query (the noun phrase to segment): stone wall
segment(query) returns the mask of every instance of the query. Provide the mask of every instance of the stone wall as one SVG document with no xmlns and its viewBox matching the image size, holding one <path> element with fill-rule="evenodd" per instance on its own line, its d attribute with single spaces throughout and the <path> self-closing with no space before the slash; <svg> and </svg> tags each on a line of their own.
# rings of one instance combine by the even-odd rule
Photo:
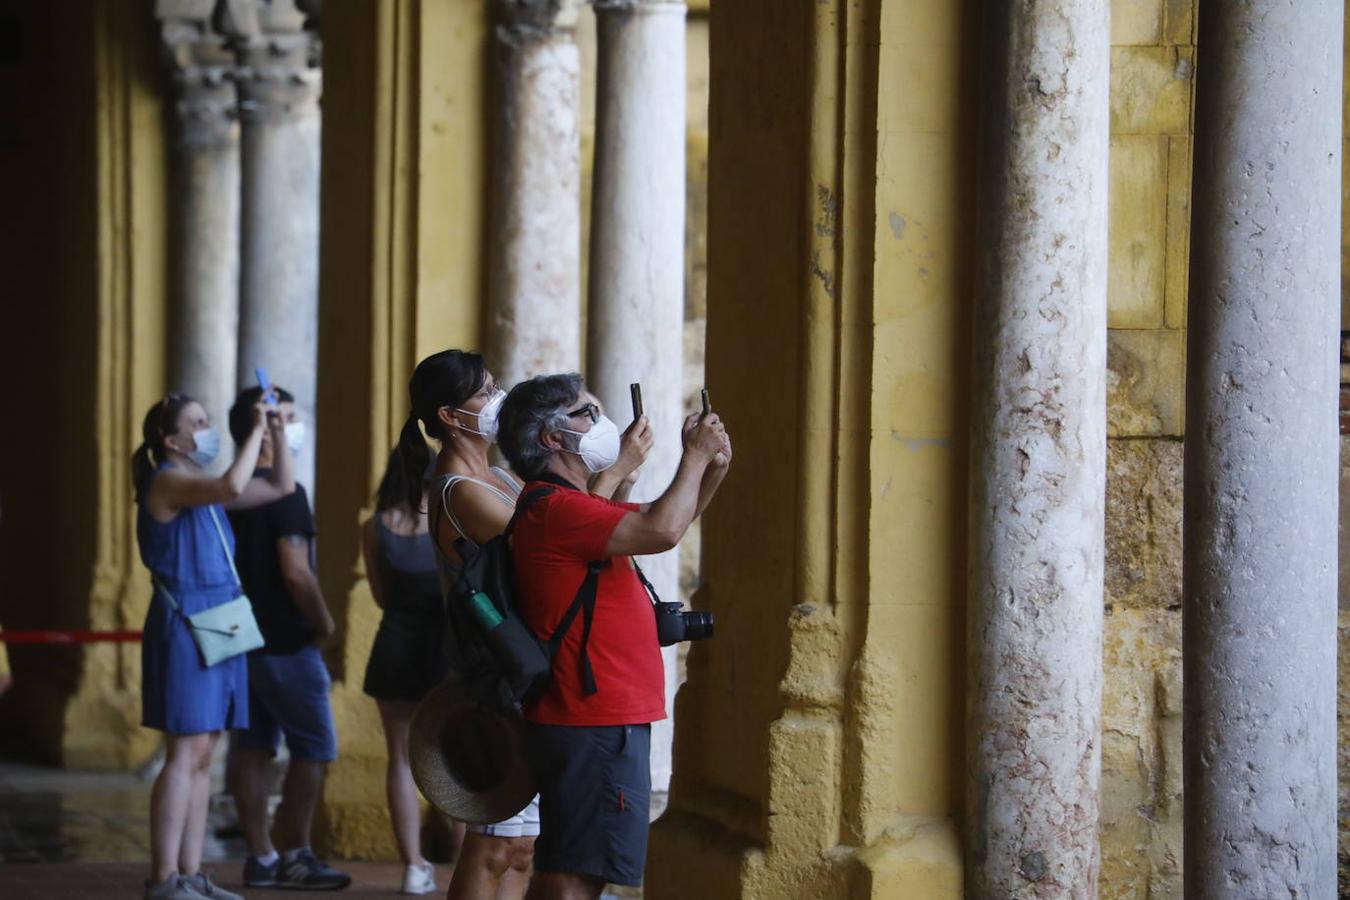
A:
<svg viewBox="0 0 1350 900">
<path fill-rule="evenodd" d="M 1193 0 L 1117 0 L 1112 6 L 1111 203 L 1108 386 L 1107 558 L 1102 751 L 1101 896 L 1105 899 L 1182 897 L 1181 670 L 1181 604 L 1182 436 L 1184 427 L 1185 313 L 1187 282 L 1195 5 Z"/>
</svg>

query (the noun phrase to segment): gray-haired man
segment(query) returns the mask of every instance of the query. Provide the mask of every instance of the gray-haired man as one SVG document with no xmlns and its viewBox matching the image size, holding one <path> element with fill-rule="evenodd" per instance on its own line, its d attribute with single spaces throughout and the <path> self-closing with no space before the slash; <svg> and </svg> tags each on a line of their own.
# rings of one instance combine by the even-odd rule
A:
<svg viewBox="0 0 1350 900">
<path fill-rule="evenodd" d="M 726 473 L 732 454 L 730 440 L 716 414 L 688 417 L 683 430 L 684 451 L 673 482 L 660 498 L 650 504 L 621 503 L 587 492 L 588 480 L 616 462 L 620 448 L 619 432 L 577 374 L 538 377 L 514 387 L 499 413 L 498 443 L 516 472 L 527 480 L 521 503 L 543 487 L 553 492 L 528 504 L 514 525 L 512 549 L 521 613 L 538 639 L 547 640 L 564 628 L 548 690 L 525 709 L 532 763 L 539 783 L 541 830 L 536 846 L 530 898 L 599 898 L 605 883 L 639 885 L 646 854 L 650 784 L 650 723 L 665 717 L 664 677 L 653 604 L 630 557 L 671 550 L 710 501 Z M 593 612 L 570 619 L 565 616 L 594 565 L 598 569 Z"/>
</svg>

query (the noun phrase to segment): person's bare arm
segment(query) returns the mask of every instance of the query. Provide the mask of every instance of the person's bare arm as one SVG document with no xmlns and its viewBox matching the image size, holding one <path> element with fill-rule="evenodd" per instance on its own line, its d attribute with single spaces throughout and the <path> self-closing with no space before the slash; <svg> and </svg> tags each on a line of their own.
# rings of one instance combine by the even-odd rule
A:
<svg viewBox="0 0 1350 900">
<path fill-rule="evenodd" d="M 654 442 L 653 433 L 648 419 L 645 415 L 635 420 L 622 435 L 619 458 L 614 465 L 592 478 L 589 487 L 590 492 L 599 496 L 625 501 L 638 476 L 638 470 L 648 457 Z"/>
<path fill-rule="evenodd" d="M 504 531 L 514 511 L 514 507 L 506 504 L 495 493 L 480 485 L 471 482 L 459 481 L 446 494 L 450 509 L 469 540 L 480 546 Z M 460 535 L 448 518 L 443 517 L 443 524 L 447 526 L 438 535 L 443 546 L 447 541 L 452 552 L 454 542 Z"/>
<path fill-rule="evenodd" d="M 701 419 L 693 417 L 686 421 L 685 448 L 672 484 L 660 498 L 644 508 L 627 514 L 619 522 L 611 536 L 605 552 L 605 557 L 654 554 L 670 549 L 678 543 L 697 514 L 701 485 L 706 471 L 723 444 L 723 430 L 717 415 L 711 414 Z"/>
<path fill-rule="evenodd" d="M 239 495 L 225 502 L 226 509 L 247 509 L 267 504 L 295 492 L 294 463 L 286 444 L 284 423 L 279 415 L 267 416 L 267 424 L 273 450 L 273 460 L 270 475 L 266 478 L 250 477 Z"/>
<path fill-rule="evenodd" d="M 732 450 L 730 436 L 723 432 L 723 447 L 714 457 L 705 471 L 700 486 L 699 495 L 695 517 L 701 516 L 706 509 L 726 475 L 728 471 L 732 457 Z"/>
<path fill-rule="evenodd" d="M 171 467 L 164 469 L 153 480 L 147 496 L 147 509 L 158 521 L 168 521 L 184 508 L 231 502 L 243 494 L 255 468 L 264 428 L 262 406 L 256 409 L 253 429 L 226 471 L 216 478 L 196 476 Z"/>
<path fill-rule="evenodd" d="M 379 563 L 377 513 L 363 524 L 362 531 L 362 549 L 367 581 L 374 601 L 379 608 L 383 609 L 385 605 L 385 593 Z"/>
<path fill-rule="evenodd" d="M 319 641 L 324 641 L 335 633 L 335 623 L 328 609 L 316 576 L 310 567 L 309 558 L 309 538 L 303 535 L 289 535 L 277 540 L 277 551 L 282 577 L 288 592 L 301 612 L 314 628 Z"/>
</svg>

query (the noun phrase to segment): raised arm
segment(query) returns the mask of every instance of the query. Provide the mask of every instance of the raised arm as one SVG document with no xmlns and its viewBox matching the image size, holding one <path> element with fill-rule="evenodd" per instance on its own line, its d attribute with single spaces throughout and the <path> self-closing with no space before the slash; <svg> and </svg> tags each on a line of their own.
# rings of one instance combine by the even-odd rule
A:
<svg viewBox="0 0 1350 900">
<path fill-rule="evenodd" d="M 693 416 L 686 420 L 684 432 L 684 450 L 673 482 L 660 498 L 638 511 L 628 513 L 616 526 L 605 551 L 606 557 L 652 554 L 669 550 L 677 544 L 699 511 L 701 489 L 707 470 L 723 446 L 724 429 L 715 413 L 705 417 Z"/>
<path fill-rule="evenodd" d="M 222 475 L 212 478 L 196 476 L 174 468 L 166 468 L 154 478 L 147 496 L 147 509 L 156 519 L 167 521 L 184 508 L 236 501 L 244 492 L 257 462 L 267 415 L 275 412 L 275 406 L 269 407 L 260 404 L 255 407 L 253 428 L 229 467 Z"/>
<path fill-rule="evenodd" d="M 293 458 L 287 448 L 285 437 L 285 425 L 280 415 L 267 415 L 266 422 L 272 448 L 272 466 L 269 478 L 250 477 L 239 495 L 225 502 L 228 509 L 245 509 L 267 504 L 295 492 L 296 487 Z"/>
</svg>

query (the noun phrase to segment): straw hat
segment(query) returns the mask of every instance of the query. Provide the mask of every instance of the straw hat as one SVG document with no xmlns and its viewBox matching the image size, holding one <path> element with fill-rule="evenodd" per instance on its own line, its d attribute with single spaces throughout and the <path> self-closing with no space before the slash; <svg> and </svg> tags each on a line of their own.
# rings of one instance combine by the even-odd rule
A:
<svg viewBox="0 0 1350 900">
<path fill-rule="evenodd" d="M 410 726 L 410 763 L 415 782 L 427 800 L 445 815 L 473 824 L 491 824 L 512 817 L 526 807 L 536 793 L 536 781 L 526 759 L 523 721 L 519 716 L 482 710 L 470 697 L 458 677 L 453 674 L 421 700 Z"/>
</svg>

